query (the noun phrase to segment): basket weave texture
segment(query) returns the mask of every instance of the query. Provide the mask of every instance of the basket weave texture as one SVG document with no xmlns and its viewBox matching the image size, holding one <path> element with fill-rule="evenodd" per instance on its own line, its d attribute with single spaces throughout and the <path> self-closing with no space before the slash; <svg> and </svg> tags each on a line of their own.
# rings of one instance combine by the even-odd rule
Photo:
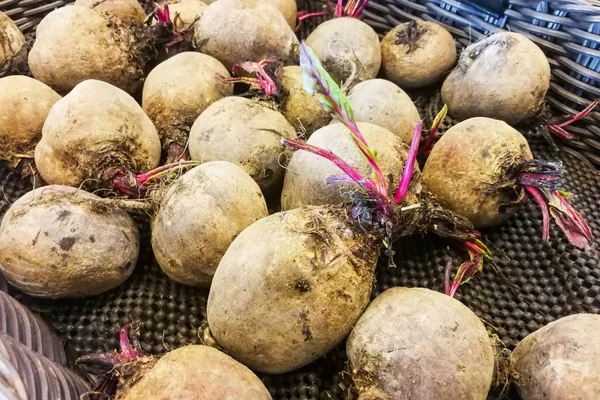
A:
<svg viewBox="0 0 600 400">
<path fill-rule="evenodd" d="M 545 1 L 510 0 L 503 13 L 499 15 L 474 5 L 452 0 L 444 1 L 412 0 L 378 0 L 370 2 L 364 13 L 364 20 L 382 36 L 399 23 L 409 20 L 422 20 L 440 22 L 452 33 L 461 47 L 469 44 L 495 32 L 507 30 L 523 34 L 539 45 L 548 57 L 552 70 L 551 86 L 546 100 L 556 114 L 575 114 L 600 97 L 600 1 L 590 0 Z M 567 129 L 580 137 L 575 140 L 559 140 L 559 144 L 577 150 L 592 162 L 596 168 L 600 168 L 600 127 L 596 126 L 600 120 L 600 108 L 596 108 L 582 123 Z"/>
</svg>

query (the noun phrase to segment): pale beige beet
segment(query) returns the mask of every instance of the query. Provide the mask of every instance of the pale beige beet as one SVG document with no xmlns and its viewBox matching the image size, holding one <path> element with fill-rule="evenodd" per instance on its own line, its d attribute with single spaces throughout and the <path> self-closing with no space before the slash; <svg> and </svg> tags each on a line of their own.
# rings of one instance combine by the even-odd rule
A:
<svg viewBox="0 0 600 400">
<path fill-rule="evenodd" d="M 117 400 L 146 400 L 150 399 L 173 400 L 193 399 L 198 400 L 272 400 L 269 392 L 259 378 L 246 367 L 225 354 L 208 346 L 196 345 L 189 345 L 169 352 L 158 360 L 143 376 L 137 383 L 117 395 Z"/>
<path fill-rule="evenodd" d="M 355 18 L 343 17 L 329 20 L 319 25 L 308 37 L 305 42 L 314 52 L 334 80 L 339 84 L 349 87 L 361 81 L 375 78 L 379 71 L 381 63 L 381 54 L 379 38 L 374 30 L 367 24 Z"/>
<path fill-rule="evenodd" d="M 5 215 L 0 226 L 0 264 L 2 272 L 8 281 L 20 290 L 31 296 L 50 298 L 72 298 L 99 294 L 118 286 L 130 276 L 136 264 L 139 251 L 139 240 L 137 226 L 126 212 L 109 206 L 96 195 L 74 188 L 56 185 L 51 185 L 36 189 L 24 195 L 11 206 Z"/>
<path fill-rule="evenodd" d="M 425 21 L 413 22 L 402 23 L 388 32 L 381 42 L 382 68 L 383 76 L 387 79 L 406 89 L 423 87 L 441 80 L 445 75 L 451 71 L 456 61 L 457 54 L 454 40 L 450 33 L 439 24 Z"/>
<path fill-rule="evenodd" d="M 165 148 L 173 142 L 186 146 L 191 127 L 198 116 L 212 103 L 222 98 L 233 94 L 233 85 L 224 83 L 217 79 L 217 73 L 225 77 L 230 76 L 226 68 L 215 58 L 196 52 L 183 52 L 161 63 L 151 71 L 145 81 L 142 99 L 142 107 L 155 125 Z"/>
<path fill-rule="evenodd" d="M 299 43 L 295 34 L 286 21 L 282 13 L 274 6 L 263 0 L 219 0 L 209 5 L 204 12 L 201 19 L 195 26 L 194 43 L 198 50 L 219 60 L 230 70 L 234 65 L 247 61 L 257 62 L 266 59 L 275 59 L 287 65 L 295 63 L 298 58 Z"/>
<path fill-rule="evenodd" d="M 450 128 L 434 146 L 424 166 L 423 177 L 425 185 L 437 198 L 441 205 L 469 219 L 476 228 L 489 227 L 506 221 L 514 212 L 519 193 L 509 187 L 502 189 L 501 185 L 515 179 L 507 175 L 508 169 L 533 158 L 527 141 L 519 132 L 502 121 L 482 117 L 469 119 Z"/>
<path fill-rule="evenodd" d="M 358 400 L 384 400 L 407 399 L 415 400 L 440 399 L 486 400 L 491 385 L 494 368 L 494 354 L 491 341 L 483 324 L 476 315 L 460 302 L 443 294 L 423 288 L 398 288 L 389 289 L 376 298 L 369 306 L 354 327 L 348 339 L 346 348 L 350 364 L 350 370 L 358 392 Z"/>
<path fill-rule="evenodd" d="M 163 271 L 172 279 L 183 284 L 197 286 L 209 286 L 218 264 L 230 244 L 242 230 L 256 221 L 268 215 L 266 203 L 258 185 L 254 181 L 241 167 L 225 161 L 215 161 L 200 165 L 187 172 L 173 183 L 160 203 L 160 207 L 152 222 L 152 246 L 157 260 Z"/>
<path fill-rule="evenodd" d="M 281 199 L 282 210 L 288 210 L 309 205 L 341 204 L 352 200 L 351 195 L 355 193 L 362 193 L 358 185 L 353 182 L 341 182 L 329 183 L 328 179 L 344 174 L 339 168 L 329 161 L 316 155 L 303 151 L 296 151 L 292 156 L 287 168 Z M 378 154 L 378 162 L 385 177 L 392 176 L 389 186 L 392 197 L 402 174 L 404 163 L 408 155 L 408 146 L 398 137 L 386 129 L 367 123 L 358 122 L 358 127 L 369 145 Z M 372 167 L 356 147 L 347 128 L 339 122 L 322 128 L 313 133 L 307 143 L 329 150 L 348 163 L 364 176 L 372 176 Z M 414 184 L 407 200 L 410 204 L 416 199 L 412 194 L 421 189 L 419 184 Z M 419 169 L 416 165 L 415 174 L 419 174 Z"/>
<path fill-rule="evenodd" d="M 387 129 L 401 138 L 405 143 L 410 144 L 412 138 L 415 125 L 420 119 L 420 115 L 416 107 L 410 98 L 405 92 L 392 82 L 381 79 L 373 79 L 371 80 L 363 81 L 352 88 L 347 98 L 353 110 L 355 120 L 361 122 L 367 122 Z"/>
<path fill-rule="evenodd" d="M 263 0 L 273 5 L 282 13 L 291 29 L 295 29 L 297 20 L 297 4 L 296 0 Z"/>
<path fill-rule="evenodd" d="M 20 65 L 26 61 L 27 57 L 27 50 L 25 38 L 15 23 L 5 14 L 0 11 L 0 77 L 4 76 L 15 71 Z"/>
<path fill-rule="evenodd" d="M 288 66 L 283 68 L 282 81 L 282 86 L 284 93 L 283 101 L 281 105 L 281 112 L 285 117 L 289 123 L 293 125 L 297 132 L 302 132 L 308 137 L 316 130 L 326 125 L 330 122 L 331 118 L 319 102 L 318 97 L 310 94 L 303 88 L 303 80 L 301 68 L 298 66 Z"/>
<path fill-rule="evenodd" d="M 281 163 L 284 159 L 282 155 L 289 150 L 280 143 L 281 137 L 296 138 L 295 129 L 288 123 L 283 115 L 258 101 L 239 97 L 226 97 L 210 105 L 196 120 L 190 132 L 189 150 L 192 159 L 204 162 L 221 160 L 228 161 L 240 165 L 259 185 L 265 194 L 270 192 L 281 184 L 284 173 Z"/>
<path fill-rule="evenodd" d="M 115 17 L 106 16 L 92 8 L 80 6 L 68 6 L 59 8 L 47 14 L 37 27 L 35 41 L 28 58 L 30 68 L 34 77 L 61 93 L 67 92 L 83 81 L 90 79 L 101 80 L 112 84 L 130 93 L 137 91 L 142 85 L 146 60 L 145 52 L 151 36 L 141 27 L 132 28 L 131 24 L 120 21 Z"/>
<path fill-rule="evenodd" d="M 444 82 L 442 89 L 442 99 L 447 104 L 450 115 L 460 120 L 475 117 L 486 117 L 498 119 L 514 125 L 537 116 L 543 107 L 545 96 L 550 84 L 550 68 L 547 58 L 537 45 L 521 34 L 510 32 L 502 32 L 495 34 L 469 46 L 462 52 L 457 66 Z"/>
<path fill-rule="evenodd" d="M 123 91 L 107 83 L 95 80 L 87 80 L 76 86 L 70 93 L 54 104 L 49 113 L 42 130 L 42 138 L 35 150 L 35 161 L 41 176 L 47 183 L 78 186 L 88 179 L 103 179 L 104 168 L 112 167 L 124 168 L 137 172 L 145 172 L 158 166 L 160 159 L 160 140 L 155 128 L 150 119 L 132 97 Z"/>
<path fill-rule="evenodd" d="M 114 17 L 125 22 L 142 24 L 146 18 L 146 14 L 139 1 L 135 0 L 76 0 L 74 4 L 77 6 L 81 6 L 94 9 L 106 15 Z"/>
<path fill-rule="evenodd" d="M 348 217 L 346 209 L 341 207 L 308 207 L 274 214 L 249 226 L 235 239 L 220 262 L 212 282 L 207 308 L 207 316 L 210 329 L 217 341 L 232 356 L 254 370 L 269 373 L 282 373 L 297 369 L 323 356 L 345 338 L 368 303 L 374 276 L 374 271 L 379 251 L 379 240 L 356 227 L 356 223 Z"/>
<path fill-rule="evenodd" d="M 24 158 L 33 158 L 35 146 L 41 138 L 43 124 L 51 108 L 61 97 L 54 91 L 44 84 L 34 79 L 23 76 L 9 76 L 0 79 L 0 137 L 0 159 L 7 160 L 10 166 L 15 167 Z"/>
<path fill-rule="evenodd" d="M 511 356 L 511 364 L 510 371 L 513 379 L 523 400 L 545 399 L 550 400 L 576 399 L 581 400 L 596 400 L 600 391 L 600 348 L 598 344 L 597 336 L 600 331 L 600 315 L 592 314 L 577 314 L 565 317 L 550 323 L 527 336 L 518 344 Z"/>
</svg>

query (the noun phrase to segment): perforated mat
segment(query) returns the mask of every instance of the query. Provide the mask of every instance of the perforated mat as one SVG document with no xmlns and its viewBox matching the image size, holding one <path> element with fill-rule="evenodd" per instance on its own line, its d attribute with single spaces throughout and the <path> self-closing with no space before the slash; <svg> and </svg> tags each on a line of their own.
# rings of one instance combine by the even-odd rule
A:
<svg viewBox="0 0 600 400">
<path fill-rule="evenodd" d="M 515 216 L 503 225 L 483 232 L 483 238 L 498 255 L 505 254 L 509 260 L 498 259 L 503 277 L 489 269 L 460 289 L 457 297 L 479 315 L 510 349 L 521 339 L 543 325 L 560 317 L 579 312 L 600 312 L 600 258 L 592 252 L 583 252 L 570 246 L 557 228 L 552 231 L 549 244 L 541 241 L 541 215 L 533 204 L 527 204 Z M 185 344 L 199 342 L 198 331 L 204 321 L 207 291 L 184 287 L 169 280 L 153 261 L 146 222 L 140 221 L 144 246 L 135 272 L 127 282 L 111 292 L 95 297 L 71 301 L 39 301 L 11 292 L 43 316 L 60 334 L 67 337 L 69 350 L 73 357 L 96 351 L 108 351 L 116 349 L 119 327 L 132 321 L 139 326 L 140 339 L 145 353 L 158 354 Z M 443 269 L 448 255 L 454 258 L 456 266 L 466 256 L 456 244 L 428 235 L 423 238 L 407 238 L 396 244 L 396 268 L 389 268 L 384 260 L 379 267 L 373 297 L 392 286 L 420 286 L 442 291 Z M 347 399 L 346 393 L 350 383 L 347 376 L 342 373 L 346 361 L 342 345 L 327 356 L 298 371 L 278 376 L 261 376 L 275 399 Z M 564 160 L 567 172 L 565 188 L 578 196 L 571 202 L 589 223 L 599 245 L 600 227 L 600 176 L 581 159 L 569 153 L 554 153 L 545 140 L 532 134 L 526 134 L 536 158 Z M 0 215 L 4 213 L 9 204 L 28 189 L 30 183 L 0 169 L 0 181 L 3 185 L 3 195 L 0 201 Z M 432 96 L 413 96 L 427 126 L 440 107 L 439 93 Z M 448 128 L 453 121 L 447 120 L 443 129 Z"/>
</svg>

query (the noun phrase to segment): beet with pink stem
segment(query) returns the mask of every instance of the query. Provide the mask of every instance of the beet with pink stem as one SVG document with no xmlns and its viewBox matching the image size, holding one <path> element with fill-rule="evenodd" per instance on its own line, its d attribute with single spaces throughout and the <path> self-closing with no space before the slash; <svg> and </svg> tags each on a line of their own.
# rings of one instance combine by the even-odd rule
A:
<svg viewBox="0 0 600 400">
<path fill-rule="evenodd" d="M 133 98 L 122 90 L 105 82 L 93 80 L 87 80 L 78 85 L 66 96 L 59 100 L 52 106 L 42 129 L 42 137 L 35 149 L 35 159 L 38 170 L 45 183 L 88 188 L 92 190 L 100 188 L 115 189 L 128 195 L 138 197 L 149 182 L 173 169 L 181 169 L 198 163 L 180 163 L 155 169 L 159 165 L 161 149 L 159 136 L 152 122 Z"/>
<path fill-rule="evenodd" d="M 321 60 L 335 82 L 343 85 L 344 90 L 348 89 L 357 83 L 367 79 L 372 79 L 376 77 L 381 65 L 381 54 L 379 38 L 374 30 L 368 25 L 358 19 L 369 0 L 348 0 L 344 6 L 342 0 L 338 0 L 335 12 L 335 18 L 321 24 L 306 38 L 306 44 L 312 48 L 317 57 Z"/>
<path fill-rule="evenodd" d="M 268 59 L 274 59 L 286 65 L 292 65 L 297 61 L 298 39 L 281 12 L 273 5 L 267 1 L 259 0 L 219 0 L 209 5 L 195 27 L 194 44 L 196 49 L 219 60 L 230 70 L 233 66 L 247 61 L 256 62 Z"/>
<path fill-rule="evenodd" d="M 77 360 L 77 364 L 103 379 L 86 395 L 86 400 L 104 400 L 115 395 L 115 399 L 126 400 L 140 400 L 156 398 L 167 399 L 197 399 L 202 400 L 225 399 L 271 400 L 270 394 L 259 378 L 247 368 L 219 350 L 204 345 L 189 345 L 169 352 L 159 357 L 145 356 L 142 352 L 137 338 L 130 334 L 131 325 L 126 325 L 120 331 L 120 351 L 84 355 Z M 133 336 L 132 343 L 129 336 Z"/>
<path fill-rule="evenodd" d="M 433 148 L 423 170 L 423 177 L 427 186 L 437 198 L 441 205 L 468 218 L 476 228 L 493 226 L 502 223 L 514 214 L 517 206 L 530 196 L 538 203 L 542 211 L 542 239 L 547 242 L 549 238 L 550 216 L 552 216 L 571 244 L 582 249 L 590 249 L 592 242 L 592 232 L 582 217 L 567 201 L 571 196 L 561 190 L 563 167 L 560 162 L 551 162 L 534 159 L 525 138 L 517 131 L 504 122 L 488 118 L 479 117 L 463 121 L 447 131 Z"/>
<path fill-rule="evenodd" d="M 246 62 L 233 66 L 231 78 L 218 74 L 218 79 L 225 83 L 241 83 L 248 86 L 248 91 L 240 96 L 251 97 L 267 102 L 282 113 L 287 120 L 301 136 L 308 137 L 316 130 L 328 124 L 331 120 L 329 114 L 323 109 L 318 100 L 303 89 L 302 69 L 298 66 L 283 66 L 275 60 L 270 59 L 257 62 Z M 250 74 L 255 76 L 244 76 Z"/>
</svg>

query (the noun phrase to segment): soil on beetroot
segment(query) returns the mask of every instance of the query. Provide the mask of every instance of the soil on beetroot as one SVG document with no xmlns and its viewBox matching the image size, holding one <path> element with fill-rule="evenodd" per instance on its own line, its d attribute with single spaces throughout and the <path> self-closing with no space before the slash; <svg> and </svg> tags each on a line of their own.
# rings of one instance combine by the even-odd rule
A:
<svg viewBox="0 0 600 400">
<path fill-rule="evenodd" d="M 483 231 L 483 238 L 497 255 L 504 277 L 487 268 L 484 273 L 460 288 L 456 297 L 488 323 L 488 329 L 499 336 L 510 350 L 529 333 L 560 317 L 581 312 L 600 313 L 600 256 L 576 249 L 570 245 L 558 229 L 552 231 L 549 243 L 543 243 L 541 237 L 542 220 L 537 206 L 530 202 L 505 224 Z M 199 343 L 198 330 L 205 321 L 207 291 L 185 287 L 169 280 L 152 259 L 147 223 L 138 219 L 141 225 L 142 252 L 136 270 L 130 279 L 113 291 L 88 299 L 52 302 L 28 299 L 11 289 L 11 293 L 37 311 L 62 335 L 68 338 L 67 346 L 72 357 L 92 352 L 104 352 L 114 350 L 118 343 L 119 328 L 130 321 L 138 324 L 142 349 L 149 354 L 158 354 L 188 343 Z M 393 286 L 425 287 L 443 291 L 443 271 L 448 256 L 453 257 L 455 266 L 466 256 L 451 242 L 429 235 L 424 238 L 405 238 L 395 246 L 397 268 L 389 268 L 385 258 L 380 261 L 373 297 Z M 346 360 L 343 344 L 325 357 L 297 371 L 277 376 L 261 376 L 275 399 L 347 399 L 346 393 L 350 383 L 344 372 Z M 571 202 L 588 222 L 596 238 L 596 246 L 600 245 L 600 176 L 575 155 L 553 153 L 543 137 L 527 134 L 534 156 L 541 159 L 562 159 L 566 168 L 565 188 L 579 196 Z M 28 181 L 0 168 L 0 185 L 4 188 L 0 200 L 0 216 L 6 211 L 9 203 L 23 194 L 29 187 Z M 439 96 L 415 99 L 426 127 L 439 109 Z M 442 128 L 447 129 L 452 121 L 448 119 Z"/>
</svg>

